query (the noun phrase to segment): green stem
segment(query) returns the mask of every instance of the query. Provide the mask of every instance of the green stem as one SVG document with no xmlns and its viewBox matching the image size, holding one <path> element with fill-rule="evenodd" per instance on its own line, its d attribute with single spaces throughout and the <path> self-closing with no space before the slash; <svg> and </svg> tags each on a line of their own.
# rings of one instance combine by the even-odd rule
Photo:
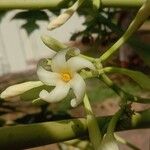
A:
<svg viewBox="0 0 150 150">
<path fill-rule="evenodd" d="M 128 96 L 126 92 L 125 92 L 110 80 L 107 76 L 107 74 L 106 76 L 103 72 L 100 77 L 101 80 L 109 87 L 121 97 L 122 101 L 122 103 L 126 103 L 128 99 L 129 96 Z"/>
<path fill-rule="evenodd" d="M 120 117 L 123 112 L 124 109 L 122 107 L 118 112 L 117 111 L 115 115 L 114 113 L 114 115 L 111 119 L 108 125 L 107 132 L 107 134 L 114 134 L 115 129 L 118 121 Z"/>
<path fill-rule="evenodd" d="M 126 98 L 126 100 L 133 102 L 139 103 L 143 103 L 148 104 L 150 103 L 150 98 L 144 98 L 132 95 L 128 93 L 115 84 L 114 84 L 106 75 L 104 79 L 104 75 L 102 79 L 104 83 L 109 87 L 117 94 L 122 98 L 124 98 L 122 99 Z"/>
<path fill-rule="evenodd" d="M 106 73 L 117 73 L 125 75 L 129 77 L 137 83 L 144 89 L 150 90 L 150 85 L 149 87 L 150 83 L 150 78 L 146 75 L 143 73 L 139 71 L 136 71 L 124 68 L 114 67 L 106 67 L 102 70 Z"/>
<path fill-rule="evenodd" d="M 150 45 L 147 43 L 143 42 L 139 39 L 135 36 L 137 35 L 133 35 L 129 40 L 128 43 L 136 50 L 137 54 L 139 54 L 142 59 L 143 59 L 146 64 L 150 65 L 149 56 L 149 52 L 148 54 L 150 47 Z M 102 16 L 100 13 L 99 16 L 99 20 L 101 20 L 104 24 L 105 25 L 111 29 L 113 33 L 114 32 L 118 35 L 120 36 L 121 35 L 126 31 L 123 31 L 119 26 L 112 22 L 110 22 L 112 21 L 107 19 L 109 18 Z"/>
<path fill-rule="evenodd" d="M 8 127 L 1 127 L 0 130 L 0 149 L 4 150 L 7 149 L 23 149 L 27 148 L 32 147 L 49 144 L 58 142 L 70 140 L 72 139 L 84 137 L 88 135 L 87 132 L 87 124 L 86 119 L 81 118 L 79 119 L 74 119 L 61 121 L 49 122 L 41 123 L 26 125 L 20 125 Z M 116 129 L 117 131 L 121 130 L 125 130 L 141 128 L 149 128 L 150 126 L 150 108 L 149 110 L 142 111 L 144 112 L 134 114 L 131 118 L 131 124 L 123 127 L 122 128 L 118 122 L 117 127 Z M 108 123 L 111 118 L 110 116 L 108 117 L 101 117 L 99 122 L 99 118 L 97 118 L 98 120 L 100 130 L 104 130 L 104 128 L 108 126 Z M 121 122 L 126 122 L 126 118 L 125 120 L 121 120 Z"/>
<path fill-rule="evenodd" d="M 68 7 L 68 5 L 70 1 L 68 0 L 1 0 L 0 3 L 0 10 L 17 9 L 47 9 L 54 10 L 59 9 L 64 7 Z M 139 7 L 143 4 L 145 0 L 128 0 L 124 1 L 116 0 L 101 0 L 102 7 L 133 7 Z"/>
<path fill-rule="evenodd" d="M 97 121 L 95 116 L 92 110 L 89 100 L 87 95 L 86 94 L 83 101 L 84 103 L 84 107 L 86 112 L 87 122 L 88 132 L 89 130 L 88 134 L 89 132 L 89 138 L 95 150 L 98 150 L 99 146 L 100 148 L 101 140 L 101 135 Z"/>
<path fill-rule="evenodd" d="M 110 48 L 100 57 L 100 60 L 101 62 L 105 61 L 115 53 L 120 47 L 121 46 L 131 37 L 133 33 L 135 33 L 144 22 L 150 15 L 150 0 L 146 0 L 146 1 L 140 9 L 137 14 L 135 18 L 131 23 L 126 31 L 120 39 Z"/>
<path fill-rule="evenodd" d="M 60 121 L 49 122 L 41 123 L 26 125 L 20 125 L 8 127 L 1 127 L 0 130 L 0 149 L 23 149 L 31 147 L 39 146 L 54 143 L 73 139 L 78 138 L 84 137 L 88 135 L 87 130 L 87 124 L 86 119 L 81 118 L 83 119 L 75 119 Z M 121 130 L 125 130 L 141 128 L 149 128 L 150 126 L 150 116 L 149 118 L 150 112 L 150 108 L 149 110 L 143 111 L 144 112 L 134 114 L 132 118 L 131 119 L 131 124 L 127 126 L 122 127 L 121 128 L 119 124 L 118 125 L 116 129 L 117 131 Z M 108 120 L 112 119 L 110 118 L 112 117 L 103 117 L 105 118 L 99 117 L 101 118 L 97 118 L 98 120 L 100 130 L 103 130 L 103 128 L 108 126 Z"/>
<path fill-rule="evenodd" d="M 150 98 L 144 98 L 132 95 L 128 93 L 112 82 L 104 73 L 106 73 L 117 72 L 122 73 L 127 71 L 126 75 L 128 74 L 129 76 L 129 72 L 130 70 L 124 68 L 110 67 L 105 67 L 107 68 L 102 68 L 104 69 L 99 70 L 99 74 L 104 83 L 120 96 L 120 97 L 129 101 L 140 103 L 145 103 L 149 104 L 150 102 Z M 134 72 L 133 70 L 132 72 Z M 90 78 L 90 75 L 89 76 Z"/>
<path fill-rule="evenodd" d="M 0 3 L 0 10 L 18 9 L 44 9 L 57 10 L 63 7 L 67 7 L 67 6 L 69 2 L 69 0 L 1 0 Z"/>
<path fill-rule="evenodd" d="M 120 7 L 118 8 L 124 7 L 133 8 L 134 7 L 138 7 L 142 6 L 142 4 L 146 1 L 144 0 L 131 0 L 133 1 L 129 0 L 122 0 L 124 1 L 118 0 L 101 0 L 102 7 Z"/>
<path fill-rule="evenodd" d="M 96 67 L 99 73 L 99 77 L 98 78 L 100 79 L 109 87 L 121 97 L 122 101 L 121 105 L 122 104 L 126 104 L 127 102 L 128 96 L 121 88 L 117 88 L 119 87 L 115 85 L 109 78 L 106 74 L 105 75 L 104 69 L 101 63 L 97 60 L 96 61 Z"/>
</svg>

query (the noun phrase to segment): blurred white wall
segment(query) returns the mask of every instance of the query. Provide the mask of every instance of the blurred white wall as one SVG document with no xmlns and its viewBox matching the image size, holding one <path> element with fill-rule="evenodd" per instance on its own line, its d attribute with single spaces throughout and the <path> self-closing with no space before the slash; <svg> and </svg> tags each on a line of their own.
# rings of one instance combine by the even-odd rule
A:
<svg viewBox="0 0 150 150">
<path fill-rule="evenodd" d="M 67 42 L 73 32 L 81 30 L 83 28 L 82 24 L 83 20 L 83 18 L 79 18 L 76 13 L 66 24 L 59 28 L 53 31 L 47 31 L 47 22 L 37 22 L 40 26 L 40 30 L 37 30 L 33 32 L 30 36 L 28 36 L 25 30 L 20 28 L 21 24 L 25 21 L 17 20 L 11 20 L 11 19 L 17 11 L 11 11 L 3 18 L 1 23 L 0 24 L 0 76 L 10 73 L 22 72 L 23 71 L 29 70 L 36 67 L 36 66 L 35 62 L 41 58 L 50 56 L 54 54 L 53 51 L 49 50 L 42 42 L 39 37 L 43 34 L 47 34 L 63 42 Z"/>
</svg>

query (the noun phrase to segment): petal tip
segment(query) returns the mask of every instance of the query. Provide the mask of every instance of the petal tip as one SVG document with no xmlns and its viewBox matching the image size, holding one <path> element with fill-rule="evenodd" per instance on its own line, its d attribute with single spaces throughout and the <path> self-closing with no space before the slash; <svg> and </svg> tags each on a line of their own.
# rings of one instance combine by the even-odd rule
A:
<svg viewBox="0 0 150 150">
<path fill-rule="evenodd" d="M 47 29 L 51 31 L 52 30 L 56 28 L 55 25 L 54 25 L 50 23 L 47 28 Z"/>
<path fill-rule="evenodd" d="M 45 100 L 48 94 L 49 93 L 45 90 L 42 90 L 39 95 L 40 98 L 44 100 Z"/>
<path fill-rule="evenodd" d="M 8 96 L 5 95 L 7 94 L 6 91 L 3 91 L 0 95 L 1 100 L 2 99 L 4 99 Z"/>
<path fill-rule="evenodd" d="M 71 102 L 71 106 L 74 108 L 78 105 L 76 99 L 72 99 Z"/>
</svg>

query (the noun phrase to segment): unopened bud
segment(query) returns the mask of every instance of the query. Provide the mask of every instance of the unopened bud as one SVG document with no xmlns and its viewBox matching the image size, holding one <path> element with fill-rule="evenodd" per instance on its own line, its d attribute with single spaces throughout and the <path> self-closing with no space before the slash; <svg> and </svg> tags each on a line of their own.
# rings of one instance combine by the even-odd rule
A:
<svg viewBox="0 0 150 150">
<path fill-rule="evenodd" d="M 9 87 L 4 91 L 1 93 L 0 98 L 5 99 L 14 97 L 24 93 L 25 92 L 32 89 L 33 88 L 43 85 L 44 84 L 40 81 L 29 81 L 31 82 L 27 82 L 19 84 L 14 85 Z"/>
<path fill-rule="evenodd" d="M 80 6 L 83 2 L 85 0 L 77 0 L 74 4 L 60 15 L 56 18 L 50 22 L 50 24 L 48 26 L 48 30 L 52 30 L 62 25 L 66 22 L 67 22 L 67 21 L 74 13 Z"/>
</svg>

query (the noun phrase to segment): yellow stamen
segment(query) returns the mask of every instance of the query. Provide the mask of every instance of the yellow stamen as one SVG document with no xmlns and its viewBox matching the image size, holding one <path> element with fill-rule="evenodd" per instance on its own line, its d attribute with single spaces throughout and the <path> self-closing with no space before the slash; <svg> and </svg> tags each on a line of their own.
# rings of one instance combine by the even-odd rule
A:
<svg viewBox="0 0 150 150">
<path fill-rule="evenodd" d="M 62 80 L 65 80 L 63 81 L 67 82 L 71 80 L 71 75 L 68 73 L 63 73 L 61 74 Z"/>
</svg>

